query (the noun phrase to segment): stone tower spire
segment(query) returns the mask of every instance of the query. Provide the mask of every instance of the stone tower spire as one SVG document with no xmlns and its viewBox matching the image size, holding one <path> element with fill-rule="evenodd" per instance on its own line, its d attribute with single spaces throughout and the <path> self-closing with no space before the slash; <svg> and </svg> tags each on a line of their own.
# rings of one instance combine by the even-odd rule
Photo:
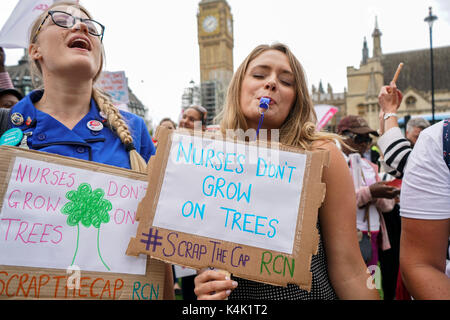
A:
<svg viewBox="0 0 450 320">
<path fill-rule="evenodd" d="M 367 42 L 366 37 L 364 37 L 363 47 L 362 54 L 363 52 L 362 58 L 362 62 L 361 64 L 363 65 L 367 64 L 369 58 L 369 54 Z"/>
<path fill-rule="evenodd" d="M 373 40 L 373 58 L 381 57 L 382 55 L 381 42 L 381 38 L 382 34 L 378 26 L 378 21 L 376 16 L 375 19 L 375 28 L 372 34 Z"/>
<path fill-rule="evenodd" d="M 324 94 L 325 92 L 323 88 L 322 80 L 320 80 L 319 85 L 319 89 L 318 90 L 320 94 Z"/>
</svg>

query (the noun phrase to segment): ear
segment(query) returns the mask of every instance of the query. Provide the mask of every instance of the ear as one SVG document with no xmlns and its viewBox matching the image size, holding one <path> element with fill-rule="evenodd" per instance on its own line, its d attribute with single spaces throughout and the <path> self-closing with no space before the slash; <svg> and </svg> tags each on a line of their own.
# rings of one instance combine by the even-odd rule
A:
<svg viewBox="0 0 450 320">
<path fill-rule="evenodd" d="M 28 49 L 29 57 L 33 60 L 39 60 L 42 56 L 41 52 L 40 51 L 40 47 L 35 43 L 31 44 L 30 44 Z"/>
</svg>

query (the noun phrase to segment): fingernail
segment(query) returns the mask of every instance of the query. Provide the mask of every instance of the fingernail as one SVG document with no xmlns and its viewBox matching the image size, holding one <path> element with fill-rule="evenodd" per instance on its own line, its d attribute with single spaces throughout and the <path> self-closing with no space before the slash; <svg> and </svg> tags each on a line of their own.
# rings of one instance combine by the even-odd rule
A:
<svg viewBox="0 0 450 320">
<path fill-rule="evenodd" d="M 228 296 L 231 294 L 231 290 L 227 290 L 226 293 L 227 297 Z"/>
<path fill-rule="evenodd" d="M 235 280 L 234 282 L 233 280 L 232 285 L 234 288 L 238 286 L 238 284 Z"/>
<path fill-rule="evenodd" d="M 226 275 L 225 280 L 230 280 L 230 277 L 227 276 Z"/>
</svg>

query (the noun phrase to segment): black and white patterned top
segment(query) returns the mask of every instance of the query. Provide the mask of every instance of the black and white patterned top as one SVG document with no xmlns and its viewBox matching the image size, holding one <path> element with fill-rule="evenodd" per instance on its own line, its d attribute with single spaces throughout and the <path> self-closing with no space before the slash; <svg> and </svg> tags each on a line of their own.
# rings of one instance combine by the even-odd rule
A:
<svg viewBox="0 0 450 320">
<path fill-rule="evenodd" d="M 399 179 L 403 178 L 404 171 L 406 167 L 407 161 L 411 153 L 412 149 L 410 142 L 405 138 L 401 132 L 400 128 L 396 127 L 390 129 L 386 132 L 378 139 L 377 143 L 381 151 L 384 156 L 384 160 L 380 158 L 380 164 L 384 171 L 389 174 Z"/>
<path fill-rule="evenodd" d="M 311 262 L 312 282 L 311 291 L 309 292 L 301 289 L 296 285 L 290 284 L 286 287 L 274 286 L 235 277 L 231 278 L 238 282 L 238 287 L 233 291 L 229 297 L 229 300 L 333 300 L 338 298 L 330 282 L 327 269 L 327 263 L 322 241 L 319 223 L 318 224 L 318 229 L 320 238 L 317 255 L 313 255 Z"/>
</svg>

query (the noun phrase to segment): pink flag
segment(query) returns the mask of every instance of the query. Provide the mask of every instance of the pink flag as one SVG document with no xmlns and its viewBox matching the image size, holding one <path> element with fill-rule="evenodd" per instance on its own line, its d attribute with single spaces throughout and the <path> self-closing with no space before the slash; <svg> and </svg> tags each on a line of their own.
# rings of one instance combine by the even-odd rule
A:
<svg viewBox="0 0 450 320">
<path fill-rule="evenodd" d="M 3 26 L 0 32 L 0 47 L 9 48 L 28 48 L 29 36 L 29 31 L 33 22 L 43 11 L 47 10 L 49 6 L 59 0 L 19 0 L 9 18 Z"/>
<path fill-rule="evenodd" d="M 314 107 L 317 117 L 318 122 L 316 126 L 317 131 L 320 131 L 329 121 L 338 111 L 338 108 L 334 106 L 326 105 L 316 105 Z"/>
</svg>

